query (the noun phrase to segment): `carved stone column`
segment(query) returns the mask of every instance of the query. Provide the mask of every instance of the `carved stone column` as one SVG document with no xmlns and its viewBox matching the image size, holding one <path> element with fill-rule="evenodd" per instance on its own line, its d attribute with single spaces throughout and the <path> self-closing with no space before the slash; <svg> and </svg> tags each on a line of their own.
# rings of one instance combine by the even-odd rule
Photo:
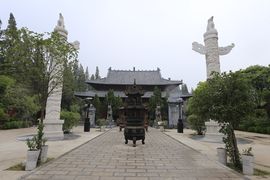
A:
<svg viewBox="0 0 270 180">
<path fill-rule="evenodd" d="M 206 61 L 207 79 L 210 78 L 211 78 L 211 73 L 214 72 L 220 73 L 220 63 L 219 56 L 228 54 L 232 49 L 234 46 L 233 42 L 231 45 L 230 45 L 226 47 L 219 47 L 218 44 L 218 33 L 215 27 L 213 20 L 213 15 L 208 21 L 207 29 L 205 33 L 204 34 L 204 40 L 205 46 L 197 42 L 193 42 L 192 45 L 192 49 L 197 52 L 201 54 L 205 55 Z"/>
<path fill-rule="evenodd" d="M 197 52 L 201 54 L 205 55 L 206 62 L 207 78 L 207 79 L 211 78 L 212 71 L 213 72 L 221 73 L 220 67 L 220 63 L 219 56 L 228 54 L 232 49 L 234 46 L 233 42 L 231 45 L 224 47 L 219 47 L 218 44 L 218 33 L 215 27 L 213 20 L 213 15 L 208 21 L 208 23 L 206 31 L 203 36 L 204 36 L 204 40 L 205 46 L 196 42 L 192 42 L 192 49 Z M 223 134 L 219 133 L 220 128 L 219 124 L 215 121 L 213 120 L 209 120 L 211 121 L 205 122 L 206 129 L 205 140 L 205 141 L 220 142 L 222 141 Z"/>
<path fill-rule="evenodd" d="M 57 75 L 57 79 L 53 78 L 50 80 L 49 85 L 48 92 L 50 92 L 48 98 L 47 97 L 46 109 L 46 113 L 44 121 L 44 135 L 47 139 L 52 140 L 60 140 L 64 139 L 64 135 L 63 133 L 62 126 L 64 122 L 64 120 L 60 120 L 61 105 L 62 93 L 62 79 L 60 79 Z M 66 39 L 68 34 L 67 30 L 65 29 L 63 16 L 60 14 L 58 22 L 54 30 L 56 32 L 57 32 Z M 51 76 L 55 74 L 59 73 L 59 71 L 63 71 L 63 67 L 60 63 L 55 66 L 55 62 L 53 58 L 52 61 L 52 67 L 54 67 L 54 69 L 52 69 Z"/>
</svg>

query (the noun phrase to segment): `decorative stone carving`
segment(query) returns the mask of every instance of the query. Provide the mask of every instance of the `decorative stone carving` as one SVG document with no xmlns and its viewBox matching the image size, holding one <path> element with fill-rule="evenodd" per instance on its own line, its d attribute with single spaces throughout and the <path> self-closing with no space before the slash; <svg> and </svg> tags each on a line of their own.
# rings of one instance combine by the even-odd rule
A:
<svg viewBox="0 0 270 180">
<path fill-rule="evenodd" d="M 79 50 L 80 48 L 80 42 L 78 41 L 73 41 L 75 42 L 71 43 L 75 49 L 75 50 Z"/>
<path fill-rule="evenodd" d="M 203 36 L 204 36 L 204 41 L 205 45 L 200 44 L 196 42 L 192 42 L 192 49 L 197 52 L 201 54 L 205 55 L 206 60 L 207 78 L 207 79 L 211 78 L 212 71 L 213 72 L 221 73 L 220 72 L 220 65 L 219 56 L 229 54 L 232 49 L 234 46 L 233 42 L 231 45 L 224 47 L 219 47 L 218 44 L 218 33 L 216 29 L 215 30 L 215 25 L 213 19 L 213 15 L 208 21 L 206 31 Z M 220 127 L 218 123 L 212 120 L 208 121 L 210 122 L 205 122 L 206 130 L 206 132 L 204 140 L 206 141 L 217 142 L 221 142 L 222 140 L 223 134 L 219 133 Z"/>
<path fill-rule="evenodd" d="M 64 19 L 61 13 L 59 15 L 59 19 L 55 28 L 54 27 L 54 31 L 58 33 L 67 39 L 68 33 L 69 32 L 65 29 L 64 20 Z"/>
<path fill-rule="evenodd" d="M 215 30 L 216 32 L 215 26 L 213 20 L 213 15 L 212 17 L 208 19 L 207 31 L 206 29 L 207 32 Z"/>
<path fill-rule="evenodd" d="M 44 133 L 45 137 L 49 139 L 50 140 L 61 140 L 65 137 L 62 130 L 62 126 L 64 122 L 64 120 L 60 120 L 61 105 L 62 91 L 62 80 L 61 78 L 60 80 L 58 76 L 55 77 L 58 79 L 52 78 L 49 83 L 48 92 L 50 92 L 46 105 L 46 113 L 44 121 Z M 59 15 L 59 19 L 55 28 L 54 27 L 54 31 L 58 33 L 67 40 L 68 32 L 65 28 L 64 21 L 64 19 L 61 13 Z M 63 67 L 61 64 L 55 65 L 55 61 L 56 60 L 52 59 L 52 67 L 55 67 L 52 71 L 51 75 L 52 77 L 60 71 L 63 71 Z M 72 44 L 77 51 L 79 48 L 79 43 L 80 42 L 76 41 Z"/>
<path fill-rule="evenodd" d="M 235 45 L 234 44 L 233 42 L 231 45 L 224 47 L 219 47 L 219 55 L 225 55 L 229 53 L 230 53 L 230 52 Z"/>
<path fill-rule="evenodd" d="M 233 42 L 231 45 L 224 47 L 219 47 L 218 44 L 218 33 L 216 29 L 215 30 L 215 25 L 213 21 L 213 15 L 208 21 L 208 23 L 206 31 L 204 34 L 204 38 L 205 46 L 196 42 L 193 42 L 192 45 L 192 49 L 197 52 L 201 54 L 205 55 L 206 59 L 207 71 L 207 78 L 210 78 L 212 72 L 216 72 L 220 73 L 220 65 L 219 56 L 228 54 L 230 52 L 234 46 Z"/>
</svg>

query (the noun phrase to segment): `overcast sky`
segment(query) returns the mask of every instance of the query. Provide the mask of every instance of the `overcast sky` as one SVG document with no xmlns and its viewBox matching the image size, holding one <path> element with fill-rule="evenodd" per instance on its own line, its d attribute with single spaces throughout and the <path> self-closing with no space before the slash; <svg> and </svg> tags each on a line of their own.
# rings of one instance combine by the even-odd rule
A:
<svg viewBox="0 0 270 180">
<path fill-rule="evenodd" d="M 205 57 L 192 50 L 192 42 L 196 41 L 203 44 L 203 33 L 205 33 L 208 19 L 213 15 L 216 28 L 219 34 L 219 46 L 226 46 L 234 42 L 236 44 L 230 54 L 220 57 L 221 63 L 221 71 L 238 70 L 257 64 L 267 66 L 270 62 L 270 1 L 264 0 L 185 0 L 1 0 L 0 7 L 0 18 L 3 23 L 2 28 L 6 28 L 10 11 L 14 14 L 18 27 L 26 27 L 39 33 L 52 31 L 56 25 L 60 12 L 64 15 L 66 29 L 70 32 L 68 38 L 70 42 L 77 40 L 81 43 L 79 56 L 80 62 L 84 67 L 88 66 L 90 73 L 94 73 L 97 65 L 102 77 L 106 76 L 108 68 L 126 70 L 134 68 L 141 70 L 153 70 L 159 67 L 164 78 L 170 78 L 176 80 L 182 80 L 190 87 L 196 88 L 197 83 L 206 79 L 206 72 Z"/>
</svg>

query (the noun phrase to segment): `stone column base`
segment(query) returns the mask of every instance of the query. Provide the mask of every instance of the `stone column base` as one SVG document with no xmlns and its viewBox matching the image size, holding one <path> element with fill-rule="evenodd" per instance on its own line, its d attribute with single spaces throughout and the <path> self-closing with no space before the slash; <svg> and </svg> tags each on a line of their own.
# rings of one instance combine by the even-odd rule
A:
<svg viewBox="0 0 270 180">
<path fill-rule="evenodd" d="M 64 134 L 62 128 L 64 121 L 65 120 L 44 120 L 44 126 L 45 124 L 44 131 L 44 137 L 48 139 L 49 140 L 63 140 L 64 138 Z"/>
</svg>

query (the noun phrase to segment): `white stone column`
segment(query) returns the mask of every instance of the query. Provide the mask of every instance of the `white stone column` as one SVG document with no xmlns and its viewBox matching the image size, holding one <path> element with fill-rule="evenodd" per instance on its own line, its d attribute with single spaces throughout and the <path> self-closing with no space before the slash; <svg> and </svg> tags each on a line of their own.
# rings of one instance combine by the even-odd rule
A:
<svg viewBox="0 0 270 180">
<path fill-rule="evenodd" d="M 54 89 L 50 95 L 47 100 L 46 109 L 46 115 L 44 121 L 44 126 L 45 124 L 44 131 L 44 136 L 50 140 L 61 140 L 65 137 L 64 136 L 62 129 L 62 126 L 64 122 L 64 120 L 60 120 L 61 105 L 62 91 L 62 85 L 59 85 L 58 87 Z"/>
<path fill-rule="evenodd" d="M 207 79 L 211 78 L 212 71 L 213 72 L 221 73 L 220 67 L 220 63 L 219 56 L 228 54 L 232 49 L 234 46 L 233 42 L 231 45 L 224 47 L 219 47 L 218 44 L 218 33 L 215 27 L 213 20 L 213 15 L 208 21 L 208 23 L 206 31 L 203 36 L 204 36 L 204 40 L 205 46 L 196 42 L 192 42 L 192 49 L 197 52 L 203 55 L 205 55 L 206 63 Z M 205 122 L 206 129 L 206 133 L 205 138 L 209 141 L 215 141 L 217 142 L 222 141 L 223 134 L 219 133 L 220 128 L 218 123 L 216 121 L 210 120 L 209 122 Z"/>
<path fill-rule="evenodd" d="M 92 128 L 96 126 L 95 123 L 95 115 L 96 109 L 91 103 L 89 111 L 90 123 L 90 127 L 92 127 Z"/>
<path fill-rule="evenodd" d="M 60 140 L 64 139 L 64 136 L 62 128 L 64 121 L 65 120 L 60 120 L 61 105 L 62 93 L 62 79 L 58 78 L 63 78 L 58 76 L 56 77 L 59 79 L 52 78 L 50 81 L 48 90 L 49 94 L 46 105 L 46 113 L 44 121 L 44 136 L 50 140 Z M 59 18 L 59 19 L 55 28 L 54 31 L 58 33 L 66 39 L 68 34 L 67 30 L 65 29 L 63 16 L 60 13 Z M 57 64 L 55 68 L 54 64 L 55 60 L 53 58 L 51 61 L 53 69 L 52 68 L 51 76 L 52 76 L 60 71 L 63 71 L 63 67 L 61 64 Z"/>
<path fill-rule="evenodd" d="M 215 27 L 213 20 L 213 15 L 208 21 L 207 29 L 205 33 L 204 34 L 204 40 L 205 46 L 197 42 L 193 42 L 192 45 L 192 49 L 197 52 L 201 54 L 205 55 L 206 61 L 207 79 L 210 78 L 211 78 L 211 74 L 212 72 L 216 72 L 220 73 L 220 65 L 219 56 L 228 54 L 232 49 L 234 46 L 233 42 L 231 45 L 224 47 L 219 47 L 218 44 L 218 33 Z"/>
</svg>

